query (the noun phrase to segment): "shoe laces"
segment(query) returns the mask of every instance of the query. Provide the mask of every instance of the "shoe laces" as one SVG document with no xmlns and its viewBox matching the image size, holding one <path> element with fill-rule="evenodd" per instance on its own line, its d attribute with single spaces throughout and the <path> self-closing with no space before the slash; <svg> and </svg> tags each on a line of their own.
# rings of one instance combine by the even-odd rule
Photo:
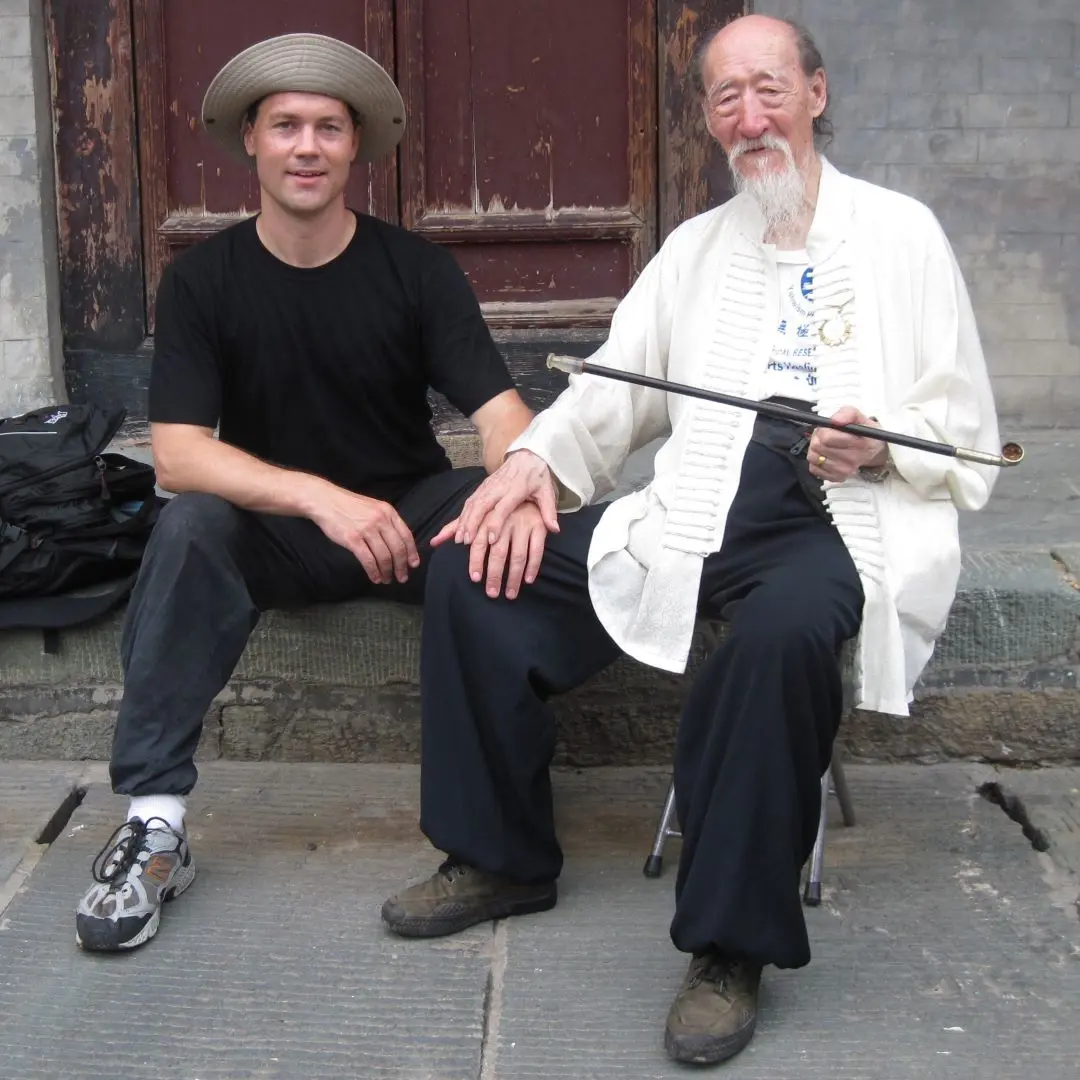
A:
<svg viewBox="0 0 1080 1080">
<path fill-rule="evenodd" d="M 439 867 L 438 872 L 441 874 L 449 881 L 465 876 L 470 872 L 471 867 L 464 863 L 454 858 L 448 858 Z"/>
<path fill-rule="evenodd" d="M 93 861 L 92 872 L 94 880 L 99 883 L 111 886 L 124 879 L 135 863 L 141 851 L 145 849 L 146 836 L 153 822 L 160 822 L 157 828 L 164 827 L 172 831 L 168 822 L 159 817 L 152 817 L 145 822 L 137 818 L 130 819 L 119 826 L 108 839 Z"/>
<path fill-rule="evenodd" d="M 691 979 L 691 988 L 695 987 L 704 982 L 716 985 L 717 993 L 723 993 L 733 978 L 739 974 L 743 967 L 743 962 L 739 959 L 717 954 L 712 954 L 705 963 L 702 963 Z"/>
</svg>

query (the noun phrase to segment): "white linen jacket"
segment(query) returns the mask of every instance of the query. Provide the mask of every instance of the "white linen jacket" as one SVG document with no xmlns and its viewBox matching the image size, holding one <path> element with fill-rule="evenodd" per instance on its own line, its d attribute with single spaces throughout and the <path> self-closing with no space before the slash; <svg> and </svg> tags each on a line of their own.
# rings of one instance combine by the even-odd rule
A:
<svg viewBox="0 0 1080 1080">
<path fill-rule="evenodd" d="M 610 503 L 594 532 L 588 558 L 590 596 L 598 617 L 615 642 L 632 657 L 667 671 L 685 671 L 692 639 L 703 558 L 719 550 L 755 418 L 753 412 L 588 375 L 575 375 L 567 388 L 508 449 L 529 449 L 548 462 L 560 486 L 560 510 L 572 511 L 613 491 L 629 453 L 660 436 L 670 435 L 655 457 L 655 475 L 647 487 Z M 951 247 L 929 208 L 907 196 L 844 175 L 823 159 L 818 203 L 806 247 L 813 268 L 814 327 L 838 316 L 851 328 L 845 342 L 817 347 L 819 415 L 829 416 L 843 405 L 854 405 L 893 431 L 997 453 L 1000 447 L 994 403 L 970 301 Z M 989 498 L 998 469 L 893 445 L 889 478 L 875 485 L 860 479 L 825 485 L 827 508 L 856 565 L 866 596 L 855 654 L 857 705 L 864 708 L 906 717 L 914 683 L 928 661 L 953 601 L 960 569 L 957 508 L 980 509 Z M 608 339 L 590 358 L 595 363 L 758 399 L 778 319 L 779 287 L 774 250 L 763 242 L 764 221 L 755 203 L 745 194 L 684 223 L 671 234 L 615 310 Z"/>
</svg>

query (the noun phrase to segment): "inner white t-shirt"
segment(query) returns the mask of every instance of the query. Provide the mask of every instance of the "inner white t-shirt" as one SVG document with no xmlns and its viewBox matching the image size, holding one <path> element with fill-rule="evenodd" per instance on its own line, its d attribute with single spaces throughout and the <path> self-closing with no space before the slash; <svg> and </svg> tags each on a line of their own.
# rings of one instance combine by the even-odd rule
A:
<svg viewBox="0 0 1080 1080">
<path fill-rule="evenodd" d="M 817 402 L 817 335 L 812 325 L 813 311 L 813 271 L 806 251 L 776 250 L 775 255 L 778 266 L 780 290 L 780 309 L 771 352 L 761 390 L 760 398 L 779 396 L 811 402 Z"/>
</svg>

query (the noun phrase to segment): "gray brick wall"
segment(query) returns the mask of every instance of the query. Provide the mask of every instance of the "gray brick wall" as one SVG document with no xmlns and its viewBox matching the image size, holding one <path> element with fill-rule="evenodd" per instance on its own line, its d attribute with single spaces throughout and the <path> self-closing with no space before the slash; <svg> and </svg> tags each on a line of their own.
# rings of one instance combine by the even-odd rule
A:
<svg viewBox="0 0 1080 1080">
<path fill-rule="evenodd" d="M 1029 425 L 1076 426 L 1080 415 L 1080 0 L 763 0 L 752 5 L 757 12 L 798 17 L 818 39 L 829 71 L 837 138 L 827 152 L 839 168 L 921 199 L 936 212 L 955 248 L 972 295 L 1002 417 Z"/>
<path fill-rule="evenodd" d="M 55 220 L 48 136 L 42 141 L 40 131 L 48 132 L 48 86 L 45 78 L 40 0 L 0 0 L 0 415 L 13 415 L 53 400 L 62 380 L 52 378 L 59 362 L 55 286 Z"/>
</svg>

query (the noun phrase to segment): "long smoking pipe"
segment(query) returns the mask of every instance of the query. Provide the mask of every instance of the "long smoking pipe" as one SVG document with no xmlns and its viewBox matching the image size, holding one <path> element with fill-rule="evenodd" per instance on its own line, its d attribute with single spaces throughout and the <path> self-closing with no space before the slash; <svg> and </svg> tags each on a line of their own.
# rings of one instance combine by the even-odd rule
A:
<svg viewBox="0 0 1080 1080">
<path fill-rule="evenodd" d="M 546 367 L 570 374 L 590 374 L 753 411 L 759 414 L 807 427 L 824 427 L 928 452 L 997 467 L 1011 467 L 1020 463 L 1024 456 L 1023 446 L 1015 442 L 1005 442 L 1000 455 L 928 440 L 855 423 L 843 424 L 816 414 L 765 401 L 756 401 L 688 385 L 591 363 L 576 357 L 548 354 Z"/>
</svg>

